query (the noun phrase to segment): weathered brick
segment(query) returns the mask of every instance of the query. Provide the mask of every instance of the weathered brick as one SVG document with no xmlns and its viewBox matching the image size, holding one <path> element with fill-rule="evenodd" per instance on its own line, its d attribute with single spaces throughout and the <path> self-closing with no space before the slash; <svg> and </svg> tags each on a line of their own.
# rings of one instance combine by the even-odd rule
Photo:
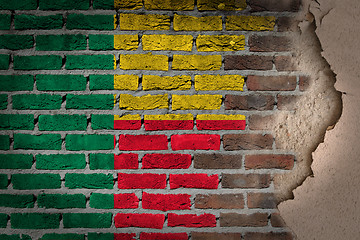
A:
<svg viewBox="0 0 360 240">
<path fill-rule="evenodd" d="M 197 228 L 208 227 L 216 227 L 216 216 L 212 214 L 203 214 L 199 215 L 193 214 L 186 214 L 180 215 L 172 213 L 168 213 L 168 226 L 171 227 L 193 227 Z"/>
<path fill-rule="evenodd" d="M 3 130 L 33 130 L 34 128 L 34 115 L 30 114 L 0 114 L 0 129 Z"/>
<path fill-rule="evenodd" d="M 236 10 L 239 11 L 246 9 L 247 3 L 246 5 L 246 0 L 199 0 L 197 3 L 198 10 L 201 11 L 217 10 L 224 11 Z"/>
<path fill-rule="evenodd" d="M 37 29 L 61 29 L 63 26 L 63 16 L 62 14 L 58 14 L 56 15 L 39 16 L 31 15 L 15 15 L 14 18 L 14 22 L 15 28 L 16 30 Z"/>
<path fill-rule="evenodd" d="M 251 0 L 253 1 L 249 2 L 249 6 L 251 7 L 251 11 L 262 11 L 281 12 L 286 12 L 284 11 L 294 12 L 298 11 L 300 7 L 300 0 L 288 1 L 268 0 Z"/>
<path fill-rule="evenodd" d="M 68 94 L 66 97 L 66 108 L 69 109 L 93 109 L 106 110 L 110 110 L 114 108 L 114 96 L 111 94 L 102 94 L 82 95 L 78 95 Z"/>
<path fill-rule="evenodd" d="M 138 130 L 140 129 L 142 124 L 141 121 L 141 117 L 138 113 L 134 115 L 126 114 L 121 116 L 119 115 L 113 115 L 111 120 L 107 115 L 98 115 L 99 117 L 94 120 L 99 121 L 109 121 L 109 123 L 103 122 L 104 123 L 94 122 L 96 123 L 95 127 L 99 127 L 103 126 L 108 128 L 108 130 L 111 123 L 112 127 L 109 129 L 124 130 Z"/>
<path fill-rule="evenodd" d="M 10 219 L 11 217 L 11 228 L 16 229 L 57 229 L 59 228 L 60 220 L 60 214 L 56 214 L 36 213 L 12 213 Z"/>
<path fill-rule="evenodd" d="M 40 194 L 37 199 L 38 207 L 41 208 L 46 208 L 48 209 L 53 208 L 57 209 L 78 208 L 85 208 L 86 206 L 86 196 L 82 194 Z"/>
<path fill-rule="evenodd" d="M 116 60 L 114 55 L 67 55 L 66 60 L 66 64 L 65 68 L 69 70 L 76 69 L 92 69 L 111 70 L 116 69 Z"/>
<path fill-rule="evenodd" d="M 0 57 L 0 70 L 5 70 L 9 69 L 10 59 L 10 55 L 5 55 L 1 54 Z"/>
<path fill-rule="evenodd" d="M 22 235 L 18 234 L 14 234 L 8 235 L 4 234 L 0 234 L 1 239 L 8 240 L 31 240 L 31 237 L 29 235 L 21 234 Z"/>
<path fill-rule="evenodd" d="M 247 199 L 248 208 L 255 208 L 270 209 L 274 209 L 276 208 L 279 201 L 273 193 L 249 193 L 248 192 Z"/>
<path fill-rule="evenodd" d="M 122 9 L 133 10 L 137 9 L 142 8 L 143 5 L 142 0 L 94 0 L 93 3 L 93 8 L 96 9 L 107 9 L 111 10 L 116 9 Z"/>
<path fill-rule="evenodd" d="M 144 91 L 151 90 L 189 90 L 191 87 L 191 77 L 185 75 L 169 77 L 171 76 L 163 76 L 147 75 L 143 75 L 142 86 Z"/>
<path fill-rule="evenodd" d="M 118 188 L 121 189 L 165 189 L 166 185 L 166 174 L 154 174 L 150 173 L 138 174 L 134 174 L 118 173 Z"/>
<path fill-rule="evenodd" d="M 250 51 L 253 52 L 282 52 L 291 51 L 292 49 L 292 43 L 290 38 L 285 36 L 271 36 L 273 35 L 265 36 L 253 35 L 249 37 L 249 43 Z"/>
<path fill-rule="evenodd" d="M 249 232 L 244 235 L 244 240 L 293 240 L 292 234 L 288 232 L 270 232 L 266 233 L 254 232 Z"/>
<path fill-rule="evenodd" d="M 6 49 L 15 50 L 28 49 L 33 47 L 34 43 L 33 36 L 29 35 L 19 35 L 7 34 L 5 35 L 0 35 L 0 49 Z"/>
<path fill-rule="evenodd" d="M 149 150 L 167 150 L 168 148 L 168 140 L 166 135 L 123 135 L 123 134 L 119 136 L 119 150 L 126 151 L 130 151 Z"/>
<path fill-rule="evenodd" d="M 146 51 L 166 50 L 167 51 L 190 51 L 192 50 L 193 42 L 193 36 L 189 35 L 174 35 L 159 34 L 155 35 L 143 35 L 142 38 L 142 42 L 143 50 Z"/>
<path fill-rule="evenodd" d="M 214 153 L 210 154 L 195 154 L 194 157 L 194 168 L 199 169 L 240 169 L 242 165 L 242 155 L 237 154 L 235 155 L 229 155 Z"/>
<path fill-rule="evenodd" d="M 139 40 L 137 35 L 127 35 L 123 34 L 125 35 L 89 35 L 89 49 L 92 50 L 102 50 L 100 51 L 109 50 L 134 50 L 138 49 Z"/>
<path fill-rule="evenodd" d="M 110 233 L 103 233 L 89 232 L 88 235 L 88 240 L 118 240 L 114 237 L 118 234 Z M 95 2 L 97 0 L 93 1 Z M 131 240 L 131 239 L 132 238 L 128 239 Z M 102 0 L 100 1 L 103 2 Z M 127 240 L 126 237 L 125 239 Z"/>
<path fill-rule="evenodd" d="M 149 233 L 144 232 L 140 233 L 140 240 L 187 240 L 188 238 L 188 237 L 187 233 Z"/>
<path fill-rule="evenodd" d="M 0 78 L 0 87 L 1 91 L 29 91 L 33 90 L 34 80 L 33 76 L 29 75 L 1 75 Z"/>
<path fill-rule="evenodd" d="M 275 101 L 274 97 L 270 95 L 264 95 L 257 94 L 253 95 L 242 95 L 244 96 L 236 95 L 226 95 L 224 105 L 225 103 L 225 109 L 228 110 L 258 110 L 262 111 L 267 110 L 272 110 L 274 109 Z"/>
<path fill-rule="evenodd" d="M 166 15 L 152 14 L 143 15 L 137 14 L 131 14 L 121 13 L 119 23 L 120 21 L 120 30 L 169 30 L 170 28 L 170 17 Z"/>
<path fill-rule="evenodd" d="M 223 227 L 264 227 L 268 225 L 268 214 L 266 213 L 258 213 L 248 214 L 228 213 L 220 213 L 220 226 Z"/>
<path fill-rule="evenodd" d="M 145 115 L 144 118 L 144 122 L 145 130 L 147 131 L 168 130 L 192 130 L 194 125 L 193 115 L 191 114 L 166 114 L 164 115 Z"/>
<path fill-rule="evenodd" d="M 244 198 L 243 194 L 206 194 L 208 195 L 201 194 L 197 194 L 195 200 L 195 208 L 202 209 L 243 209 L 244 207 Z"/>
<path fill-rule="evenodd" d="M 296 76 L 258 76 L 250 75 L 252 76 L 248 76 L 246 83 L 247 87 L 249 91 L 294 91 L 296 87 L 297 83 Z"/>
<path fill-rule="evenodd" d="M 267 188 L 270 186 L 271 180 L 271 176 L 266 174 L 222 174 L 222 187 L 225 188 L 257 188 L 255 189 Z"/>
<path fill-rule="evenodd" d="M 3 10 L 35 10 L 37 7 L 37 1 L 35 0 L 31 0 L 15 1 L 11 1 L 1 0 L 0 3 L 0 9 Z"/>
<path fill-rule="evenodd" d="M 87 135 L 67 135 L 65 139 L 66 145 L 66 149 L 70 151 L 91 150 L 110 150 L 114 149 L 114 137 L 113 135 L 105 134 L 100 135 L 94 134 L 91 134 Z"/>
<path fill-rule="evenodd" d="M 311 84 L 311 78 L 308 76 L 300 76 L 299 79 L 299 90 L 302 91 L 306 91 L 310 88 Z"/>
<path fill-rule="evenodd" d="M 8 101 L 8 95 L 6 94 L 0 94 L 0 109 L 2 110 L 7 109 Z M 2 126 L 1 119 L 1 114 L 0 117 L 0 130 L 1 128 L 1 124 Z"/>
<path fill-rule="evenodd" d="M 196 75 L 195 78 L 195 90 L 198 91 L 205 91 L 222 90 L 239 91 L 243 91 L 244 79 L 244 77 L 240 75 Z"/>
<path fill-rule="evenodd" d="M 116 15 L 95 15 L 73 14 L 69 14 L 67 17 L 67 21 L 66 28 L 71 30 L 74 29 L 96 30 L 114 30 L 116 26 L 115 23 L 116 19 Z"/>
<path fill-rule="evenodd" d="M 142 200 L 142 207 L 145 209 L 151 209 L 164 211 L 175 210 L 190 210 L 191 204 L 191 203 L 190 199 L 191 195 L 185 194 L 151 194 L 144 192 L 143 191 Z"/>
<path fill-rule="evenodd" d="M 225 134 L 223 137 L 223 142 L 224 148 L 226 151 L 243 150 L 252 150 L 271 149 L 274 141 L 274 139 L 272 135 L 268 134 L 262 135 L 264 134 Z"/>
<path fill-rule="evenodd" d="M 114 128 L 114 115 L 91 115 L 91 125 L 92 129 L 96 130 L 99 129 L 109 129 L 113 130 Z"/>
<path fill-rule="evenodd" d="M 153 70 L 164 71 L 168 71 L 168 56 L 164 55 L 154 55 L 151 53 L 147 53 L 149 54 L 137 54 L 127 55 L 121 54 L 120 57 L 120 69 L 127 70 Z"/>
<path fill-rule="evenodd" d="M 243 35 L 199 35 L 196 40 L 196 46 L 198 51 L 201 52 L 226 51 L 237 51 L 244 50 L 245 44 L 245 36 Z"/>
<path fill-rule="evenodd" d="M 33 195 L 16 195 L 4 194 L 0 194 L 0 205 L 1 207 L 18 208 L 34 208 L 35 198 Z"/>
<path fill-rule="evenodd" d="M 60 70 L 62 66 L 62 58 L 61 56 L 53 55 L 43 55 L 41 56 L 14 56 L 14 69 L 17 70 Z"/>
<path fill-rule="evenodd" d="M 11 180 L 14 189 L 24 190 L 31 189 L 59 189 L 61 186 L 61 179 L 59 174 L 13 174 L 11 178 Z"/>
<path fill-rule="evenodd" d="M 168 96 L 167 94 L 161 95 L 150 95 L 150 94 L 143 96 L 138 96 L 140 97 L 130 95 L 128 94 L 120 94 L 120 97 L 119 106 L 121 109 L 132 110 L 146 110 L 157 109 L 157 108 L 161 109 L 168 108 Z"/>
<path fill-rule="evenodd" d="M 139 77 L 136 75 L 90 75 L 89 80 L 90 78 L 90 90 L 130 90 L 134 91 L 138 89 L 139 81 Z"/>
<path fill-rule="evenodd" d="M 91 208 L 102 209 L 113 209 L 114 207 L 114 195 L 112 194 L 106 194 L 96 193 L 92 193 L 90 196 L 90 206 Z"/>
<path fill-rule="evenodd" d="M 70 189 L 76 189 L 80 188 L 91 189 L 113 189 L 113 186 L 114 182 L 112 174 L 103 174 L 99 173 L 91 174 L 83 174 L 71 173 L 67 173 L 65 176 L 65 187 L 67 187 Z"/>
<path fill-rule="evenodd" d="M 127 153 L 122 153 L 124 154 L 114 155 L 114 169 L 138 169 L 139 165 L 138 158 L 138 154 L 131 153 L 125 154 Z"/>
<path fill-rule="evenodd" d="M 147 228 L 162 229 L 165 221 L 165 215 L 161 214 L 149 214 L 145 213 L 141 214 L 131 213 L 118 213 L 114 218 L 116 228 L 127 228 L 132 227 L 143 228 Z"/>
<path fill-rule="evenodd" d="M 275 22 L 276 18 L 272 16 L 227 16 L 226 19 L 226 30 L 231 31 L 272 31 L 274 30 Z"/>
<path fill-rule="evenodd" d="M 82 130 L 86 130 L 87 126 L 87 119 L 86 115 L 40 115 L 38 119 L 39 119 L 39 130 L 42 131 L 67 131 Z"/>
<path fill-rule="evenodd" d="M 7 189 L 9 182 L 7 174 L 0 174 L 0 189 Z"/>
<path fill-rule="evenodd" d="M 202 71 L 209 70 L 220 70 L 220 69 L 222 65 L 222 59 L 221 55 L 209 55 L 205 56 L 201 55 L 175 55 L 173 56 L 172 69 L 175 70 L 198 70 Z"/>
<path fill-rule="evenodd" d="M 246 116 L 242 115 L 234 115 L 214 114 L 200 114 L 196 116 L 196 126 L 198 130 L 245 130 L 246 126 Z"/>
<path fill-rule="evenodd" d="M 222 17 L 220 16 L 214 16 L 196 17 L 185 15 L 181 15 L 175 14 L 174 17 L 174 23 L 173 21 L 175 31 L 218 31 L 222 30 Z"/>
<path fill-rule="evenodd" d="M 133 209 L 138 208 L 139 204 L 139 200 L 135 193 L 126 193 L 122 194 L 115 194 L 114 197 L 113 202 L 114 200 L 114 208 L 117 209 Z"/>
<path fill-rule="evenodd" d="M 272 213 L 270 216 L 270 220 L 272 228 L 273 227 L 286 227 L 286 224 L 284 220 L 279 213 Z"/>
<path fill-rule="evenodd" d="M 194 0 L 175 1 L 169 0 L 145 0 L 144 3 L 145 8 L 148 10 L 171 10 L 176 11 L 193 10 L 194 8 Z"/>
<path fill-rule="evenodd" d="M 76 240 L 85 240 L 85 235 L 83 234 L 63 233 L 65 234 L 47 233 L 49 234 L 45 234 L 38 240 L 69 240 L 67 239 Z"/>
<path fill-rule="evenodd" d="M 20 134 L 14 134 L 14 149 L 23 149 L 44 150 L 60 150 L 61 148 L 62 142 L 61 135 L 59 134 L 44 134 L 40 135 Z"/>
<path fill-rule="evenodd" d="M 87 79 L 82 75 L 37 75 L 36 78 L 36 82 L 37 90 L 42 91 L 83 91 L 86 89 L 86 85 Z"/>
<path fill-rule="evenodd" d="M 142 169 L 186 169 L 190 167 L 192 161 L 191 160 L 191 155 L 189 154 L 159 154 L 153 153 L 155 154 L 146 154 L 142 159 Z"/>
<path fill-rule="evenodd" d="M 172 95 L 172 110 L 211 110 L 220 109 L 222 101 L 222 95 Z"/>
<path fill-rule="evenodd" d="M 193 240 L 237 240 L 242 239 L 242 234 L 240 233 L 233 233 L 221 232 L 217 233 L 213 232 L 192 232 L 191 235 Z"/>
<path fill-rule="evenodd" d="M 50 155 L 37 155 L 36 158 L 36 169 L 55 170 L 76 169 L 84 169 L 86 165 L 85 155 L 83 154 L 54 154 Z"/>
<path fill-rule="evenodd" d="M 3 213 L 0 213 L 0 228 L 6 228 L 7 226 L 8 219 L 8 215 Z"/>
<path fill-rule="evenodd" d="M 230 55 L 224 57 L 224 66 L 225 70 L 272 70 L 273 68 L 273 58 L 272 56 L 268 56 L 246 55 Z"/>
<path fill-rule="evenodd" d="M 11 25 L 11 15 L 7 14 L 0 14 L 0 30 L 9 30 Z"/>
<path fill-rule="evenodd" d="M 289 31 L 294 32 L 299 30 L 298 23 L 299 25 L 299 21 L 298 21 L 291 17 L 279 17 L 277 21 L 278 31 L 281 32 Z"/>
<path fill-rule="evenodd" d="M 302 97 L 303 96 L 289 95 L 279 95 L 281 94 L 277 95 L 277 108 L 280 110 L 291 111 L 295 110 L 300 107 L 299 105 L 299 101 Z"/>
<path fill-rule="evenodd" d="M 29 154 L 1 154 L 0 157 L 0 169 L 29 169 L 32 167 L 33 161 L 33 156 Z"/>
<path fill-rule="evenodd" d="M 265 154 L 261 155 L 247 155 L 245 158 L 245 168 L 248 169 L 264 169 L 262 168 L 269 169 L 274 168 L 281 169 L 290 170 L 293 168 L 295 159 L 294 155 L 284 155 L 268 154 Z"/>
<path fill-rule="evenodd" d="M 210 134 L 184 134 L 182 135 L 172 135 L 171 138 L 171 144 L 172 150 L 176 151 L 179 150 L 219 150 L 220 148 L 220 135 Z"/>
<path fill-rule="evenodd" d="M 0 135 L 0 150 L 9 150 L 10 148 L 10 137 L 7 135 Z M 1 167 L 1 163 L 0 161 L 0 165 Z"/>
<path fill-rule="evenodd" d="M 39 3 L 39 9 L 42 10 L 69 10 L 73 9 L 80 10 L 85 10 L 89 9 L 90 5 L 90 1 L 88 0 L 40 0 Z"/>
<path fill-rule="evenodd" d="M 102 169 L 113 170 L 114 168 L 114 154 L 103 154 L 99 153 L 101 154 L 90 154 L 89 157 L 89 162 L 90 170 Z"/>
<path fill-rule="evenodd" d="M 274 59 L 274 63 L 277 70 L 278 71 L 297 71 L 297 66 L 294 57 L 286 56 L 276 56 Z"/>
<path fill-rule="evenodd" d="M 182 188 L 190 188 L 209 189 L 218 189 L 219 179 L 217 174 L 211 175 L 204 174 L 200 173 L 201 174 L 170 174 L 169 180 L 170 186 L 171 189 Z"/>
<path fill-rule="evenodd" d="M 82 50 L 86 50 L 87 45 L 86 36 L 87 35 L 83 35 L 78 34 L 74 35 L 40 35 L 36 36 L 36 50 L 39 51 L 65 51 Z"/>
<path fill-rule="evenodd" d="M 110 213 L 63 213 L 62 216 L 63 216 L 63 220 L 64 228 L 109 228 L 111 227 L 112 219 L 112 214 Z"/>
<path fill-rule="evenodd" d="M 248 123 L 250 131 L 251 130 L 270 130 L 273 128 L 275 117 L 274 115 L 251 115 L 250 114 Z"/>
<path fill-rule="evenodd" d="M 30 109 L 33 110 L 45 110 L 60 109 L 62 101 L 62 99 L 61 95 L 37 94 L 39 95 L 31 94 L 24 94 L 20 95 L 14 95 L 12 96 L 13 104 L 13 109 L 22 110 Z"/>
</svg>

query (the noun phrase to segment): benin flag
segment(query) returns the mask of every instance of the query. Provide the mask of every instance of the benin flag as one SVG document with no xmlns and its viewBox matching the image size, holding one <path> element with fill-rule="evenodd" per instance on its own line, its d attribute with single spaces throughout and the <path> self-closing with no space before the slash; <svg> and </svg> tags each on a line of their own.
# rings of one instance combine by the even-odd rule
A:
<svg viewBox="0 0 360 240">
<path fill-rule="evenodd" d="M 137 114 L 138 115 L 125 115 L 121 116 L 117 115 L 92 115 L 91 117 L 91 121 L 92 129 L 101 129 L 122 130 L 139 130 L 141 127 L 141 116 Z"/>
<path fill-rule="evenodd" d="M 144 122 L 145 130 L 149 131 L 162 130 L 192 130 L 194 125 L 193 115 L 191 114 L 166 114 L 164 115 L 145 115 L 144 120 Z"/>
<path fill-rule="evenodd" d="M 91 75 L 89 76 L 90 86 L 90 90 L 127 90 L 134 91 L 138 89 L 139 81 L 139 77 L 136 75 Z"/>
<path fill-rule="evenodd" d="M 200 114 L 202 115 L 197 115 L 196 120 L 196 125 L 198 130 L 244 130 L 246 125 L 246 117 L 243 115 L 220 115 Z"/>
</svg>

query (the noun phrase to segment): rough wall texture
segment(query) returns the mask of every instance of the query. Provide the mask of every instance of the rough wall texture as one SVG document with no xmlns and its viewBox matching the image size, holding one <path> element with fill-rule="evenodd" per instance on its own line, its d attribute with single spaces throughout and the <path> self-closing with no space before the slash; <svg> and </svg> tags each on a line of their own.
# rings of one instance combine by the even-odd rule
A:
<svg viewBox="0 0 360 240">
<path fill-rule="evenodd" d="M 0 126 L 1 130 L 0 221 L 4 239 L 187 239 L 292 239 L 292 234 L 285 226 L 276 208 L 279 201 L 289 197 L 289 193 L 309 175 L 310 153 L 321 139 L 326 128 L 337 120 L 339 106 L 338 95 L 332 87 L 334 80 L 326 62 L 321 58 L 317 40 L 314 36 L 314 25 L 308 20 L 297 26 L 307 12 L 300 10 L 300 1 L 221 1 L 217 0 L 179 1 L 109 1 L 101 0 L 61 1 L 29 0 L 18 2 L 1 0 L 0 68 L 1 104 Z"/>
</svg>

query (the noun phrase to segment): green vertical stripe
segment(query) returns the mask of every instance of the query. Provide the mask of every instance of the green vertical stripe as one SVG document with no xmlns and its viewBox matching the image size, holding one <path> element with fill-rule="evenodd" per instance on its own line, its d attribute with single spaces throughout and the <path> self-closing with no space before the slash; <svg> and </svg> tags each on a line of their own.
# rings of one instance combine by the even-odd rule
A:
<svg viewBox="0 0 360 240">
<path fill-rule="evenodd" d="M 90 90 L 113 90 L 114 88 L 114 76 L 112 75 L 91 75 L 89 76 L 90 86 Z"/>
<path fill-rule="evenodd" d="M 91 118 L 91 128 L 95 130 L 100 129 L 108 129 L 113 130 L 114 128 L 114 116 L 112 115 L 92 115 Z"/>
<path fill-rule="evenodd" d="M 103 51 L 108 50 L 113 50 L 114 48 L 114 36 L 112 35 L 89 35 L 89 46 L 90 50 L 99 50 Z"/>
<path fill-rule="evenodd" d="M 114 169 L 114 154 L 90 154 L 90 169 L 93 170 L 99 169 L 112 170 Z"/>
</svg>

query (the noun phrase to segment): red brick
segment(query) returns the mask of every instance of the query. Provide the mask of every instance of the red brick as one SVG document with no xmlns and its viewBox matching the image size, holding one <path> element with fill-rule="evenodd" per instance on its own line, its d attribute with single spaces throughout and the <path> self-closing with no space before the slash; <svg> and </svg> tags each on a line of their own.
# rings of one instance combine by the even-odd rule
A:
<svg viewBox="0 0 360 240">
<path fill-rule="evenodd" d="M 253 232 L 249 232 L 244 235 L 244 240 L 292 240 L 293 238 L 291 233 L 287 232 L 273 232 L 263 233 Z"/>
<path fill-rule="evenodd" d="M 127 228 L 131 227 L 148 228 L 162 229 L 165 221 L 165 215 L 161 214 L 141 214 L 123 213 L 119 213 L 114 217 L 115 227 L 118 228 Z"/>
<path fill-rule="evenodd" d="M 141 127 L 141 120 L 114 120 L 114 129 L 117 130 L 139 130 Z"/>
<path fill-rule="evenodd" d="M 225 134 L 223 137 L 223 141 L 224 149 L 228 151 L 239 150 L 253 150 L 272 149 L 273 141 L 274 143 L 273 136 L 269 134 L 262 135 L 264 134 Z"/>
<path fill-rule="evenodd" d="M 290 111 L 296 110 L 297 109 L 299 100 L 302 96 L 286 95 L 277 95 L 277 106 L 279 110 Z"/>
<path fill-rule="evenodd" d="M 289 0 L 291 1 L 285 0 L 252 0 L 248 3 L 251 8 L 251 11 L 264 11 L 279 12 L 283 12 L 287 11 L 292 12 L 297 12 L 299 9 L 301 4 L 300 0 Z"/>
<path fill-rule="evenodd" d="M 284 32 L 289 31 L 294 32 L 299 31 L 299 26 L 298 28 L 299 21 L 297 21 L 293 18 L 289 17 L 279 17 L 277 23 L 279 33 L 280 32 Z"/>
<path fill-rule="evenodd" d="M 249 91 L 294 91 L 296 88 L 297 83 L 296 76 L 256 76 L 252 75 L 254 76 L 248 76 L 246 83 L 247 87 Z"/>
<path fill-rule="evenodd" d="M 119 150 L 129 151 L 140 150 L 167 150 L 168 148 L 168 143 L 167 136 L 165 135 L 120 135 L 119 140 Z"/>
<path fill-rule="evenodd" d="M 114 208 L 117 209 L 129 209 L 138 208 L 139 203 L 139 199 L 137 197 L 134 193 L 126 193 L 122 194 L 114 194 Z"/>
<path fill-rule="evenodd" d="M 283 36 L 274 36 L 272 35 L 266 36 L 253 35 L 249 37 L 249 43 L 250 51 L 253 52 L 283 52 L 290 51 L 292 50 L 292 46 L 290 38 Z"/>
<path fill-rule="evenodd" d="M 142 159 L 142 168 L 145 169 L 186 169 L 190 166 L 192 161 L 191 158 L 192 158 L 190 154 L 146 154 Z"/>
<path fill-rule="evenodd" d="M 139 166 L 138 159 L 138 154 L 135 154 L 131 153 L 129 154 L 125 154 L 115 155 L 114 158 L 114 169 L 138 169 L 138 164 Z"/>
<path fill-rule="evenodd" d="M 302 91 L 307 91 L 309 89 L 310 85 L 310 77 L 308 76 L 300 76 L 299 79 L 299 90 Z"/>
<path fill-rule="evenodd" d="M 279 213 L 272 213 L 270 217 L 270 221 L 272 226 L 275 227 L 285 227 L 286 225 L 285 221 L 283 219 L 280 215 Z"/>
<path fill-rule="evenodd" d="M 144 233 L 140 233 L 140 240 L 188 240 L 188 236 L 187 233 L 148 233 L 142 232 Z"/>
<path fill-rule="evenodd" d="M 274 127 L 275 117 L 274 115 L 250 115 L 248 119 L 249 129 L 252 130 L 270 130 Z"/>
<path fill-rule="evenodd" d="M 201 214 L 203 215 L 190 214 L 178 215 L 173 213 L 169 213 L 168 216 L 168 226 L 171 227 L 193 227 L 197 228 L 206 227 L 216 227 L 216 216 L 212 214 Z"/>
<path fill-rule="evenodd" d="M 246 215 L 248 214 L 228 213 L 221 213 L 220 216 L 220 226 L 223 227 L 264 227 L 268 225 L 268 214 L 264 213 L 257 213 Z"/>
<path fill-rule="evenodd" d="M 198 130 L 245 130 L 246 124 L 246 120 L 197 120 L 196 122 L 196 126 Z"/>
<path fill-rule="evenodd" d="M 192 130 L 194 125 L 194 121 L 192 120 L 144 120 L 144 124 L 145 130 L 149 131 L 166 130 Z"/>
<path fill-rule="evenodd" d="M 182 188 L 190 188 L 209 189 L 216 189 L 218 188 L 219 180 L 218 175 L 212 175 L 208 176 L 207 174 L 198 173 L 200 174 L 170 174 L 169 180 L 171 189 Z"/>
<path fill-rule="evenodd" d="M 172 135 L 171 138 L 171 144 L 172 150 L 176 151 L 179 150 L 219 150 L 220 148 L 220 135 L 210 134 L 185 134 L 183 135 Z"/>
<path fill-rule="evenodd" d="M 273 193 L 248 193 L 247 198 L 247 199 L 248 208 L 253 208 L 270 209 L 274 209 L 276 208 L 279 201 L 278 200 Z"/>
<path fill-rule="evenodd" d="M 258 94 L 255 94 L 251 95 L 226 95 L 225 98 L 225 109 L 228 110 L 261 110 L 259 111 L 268 110 L 272 110 L 274 109 L 275 101 L 274 97 L 269 95 Z"/>
<path fill-rule="evenodd" d="M 191 203 L 190 199 L 191 195 L 185 194 L 151 194 L 144 192 L 142 196 L 142 207 L 145 209 L 151 209 L 164 211 L 175 210 L 190 210 L 191 204 Z"/>
<path fill-rule="evenodd" d="M 202 194 L 197 194 L 195 200 L 195 208 L 204 209 L 243 209 L 244 207 L 244 198 L 242 194 L 210 194 L 206 195 Z"/>
<path fill-rule="evenodd" d="M 283 155 L 269 154 L 265 154 L 263 155 L 249 155 L 245 156 L 245 168 L 248 169 L 270 169 L 272 168 L 289 170 L 293 168 L 295 159 L 294 155 Z"/>
<path fill-rule="evenodd" d="M 222 174 L 222 181 L 221 183 L 223 188 L 255 188 L 259 189 L 263 188 L 267 188 L 269 187 L 271 182 L 271 178 L 270 175 L 264 174 Z"/>
<path fill-rule="evenodd" d="M 241 236 L 242 236 L 241 233 L 224 233 L 206 232 L 191 232 L 192 240 L 238 240 L 242 239 Z"/>
<path fill-rule="evenodd" d="M 136 239 L 136 234 L 134 233 L 114 233 L 114 240 L 132 240 Z"/>
<path fill-rule="evenodd" d="M 297 66 L 295 62 L 296 61 L 294 57 L 286 56 L 276 56 L 274 60 L 275 66 L 278 72 L 279 71 L 297 71 Z"/>
<path fill-rule="evenodd" d="M 273 57 L 271 56 L 267 56 L 247 55 L 243 56 L 239 55 L 230 55 L 224 57 L 224 66 L 225 70 L 272 70 L 273 68 Z"/>
<path fill-rule="evenodd" d="M 134 174 L 118 173 L 118 188 L 121 189 L 164 189 L 166 186 L 166 174 L 153 174 L 149 173 L 139 174 Z"/>
<path fill-rule="evenodd" d="M 237 169 L 241 168 L 242 164 L 242 155 L 238 154 L 230 155 L 221 154 L 217 153 L 213 153 L 211 154 L 196 154 L 194 157 L 194 168 L 199 169 Z"/>
</svg>

